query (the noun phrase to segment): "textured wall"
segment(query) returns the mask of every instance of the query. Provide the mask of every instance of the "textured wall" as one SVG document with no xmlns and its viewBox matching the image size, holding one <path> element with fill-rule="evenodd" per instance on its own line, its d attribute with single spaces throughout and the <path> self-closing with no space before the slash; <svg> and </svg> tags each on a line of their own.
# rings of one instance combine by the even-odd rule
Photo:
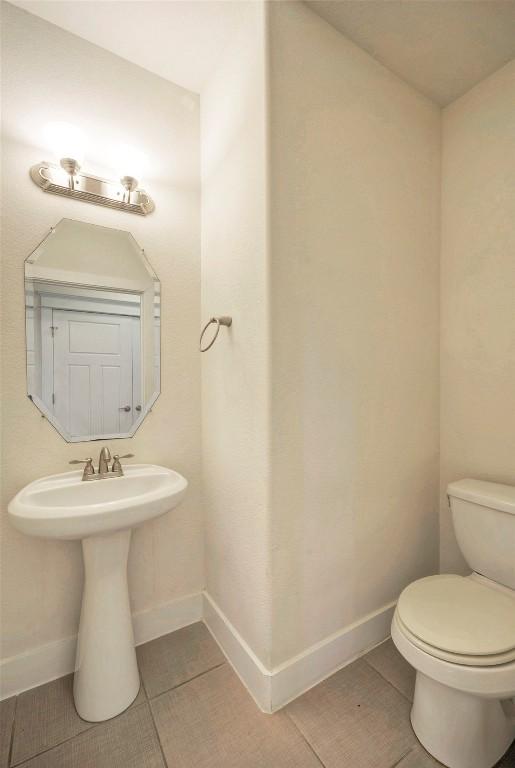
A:
<svg viewBox="0 0 515 768">
<path fill-rule="evenodd" d="M 199 316 L 199 97 L 6 3 L 3 8 L 2 101 L 3 123 L 3 296 L 2 300 L 3 392 L 3 472 L 1 590 L 2 657 L 18 654 L 32 648 L 76 633 L 83 575 L 79 543 L 36 540 L 16 532 L 7 521 L 6 503 L 24 484 L 40 476 L 67 470 L 69 459 L 98 453 L 101 443 L 67 445 L 25 396 L 25 367 L 23 261 L 61 216 L 129 230 L 145 249 L 162 283 L 162 396 L 134 439 L 110 443 L 119 453 L 134 452 L 138 461 L 160 463 L 175 468 L 188 478 L 190 485 L 186 501 L 172 513 L 135 531 L 130 559 L 129 574 L 133 610 L 141 610 L 199 590 L 203 583 L 200 499 L 200 404 L 198 340 Z M 50 120 L 67 120 L 84 128 L 90 148 L 86 167 L 112 175 L 115 169 L 109 167 L 111 145 L 122 140 L 143 150 L 149 156 L 145 184 L 156 201 L 156 211 L 147 219 L 45 194 L 29 179 L 29 166 L 49 156 L 40 145 L 43 125 Z"/>
<path fill-rule="evenodd" d="M 271 3 L 271 231 L 272 445 L 273 661 L 275 665 L 395 599 L 407 582 L 438 570 L 438 290 L 439 268 L 439 110 L 300 3 Z"/>
<path fill-rule="evenodd" d="M 443 111 L 442 212 L 441 464 L 442 497 L 441 506 L 441 567 L 443 571 L 467 570 L 456 543 L 445 493 L 447 483 L 466 476 L 515 484 L 515 478 L 515 62 L 511 62 Z"/>
<path fill-rule="evenodd" d="M 232 329 L 222 328 L 215 346 L 202 356 L 203 487 L 205 514 L 207 591 L 265 664 L 270 655 L 270 589 L 268 564 L 270 555 L 268 505 L 269 470 L 268 419 L 268 292 L 266 208 L 267 204 L 265 126 L 265 45 L 263 3 L 241 3 L 241 28 L 228 44 L 226 54 L 201 97 L 202 149 L 202 312 L 204 321 L 212 315 L 233 315 Z"/>
</svg>

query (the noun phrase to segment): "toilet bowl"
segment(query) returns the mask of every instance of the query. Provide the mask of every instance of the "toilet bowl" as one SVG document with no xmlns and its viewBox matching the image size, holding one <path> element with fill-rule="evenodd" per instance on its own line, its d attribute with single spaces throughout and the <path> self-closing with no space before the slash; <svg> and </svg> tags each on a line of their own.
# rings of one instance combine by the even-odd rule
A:
<svg viewBox="0 0 515 768">
<path fill-rule="evenodd" d="M 392 638 L 399 651 L 417 672 L 411 720 L 416 736 L 429 753 L 449 768 L 492 768 L 515 740 L 515 487 L 465 479 L 450 485 L 448 491 L 457 539 L 467 561 L 474 570 L 469 577 L 447 574 L 421 579 L 409 585 L 400 596 L 392 622 Z"/>
</svg>

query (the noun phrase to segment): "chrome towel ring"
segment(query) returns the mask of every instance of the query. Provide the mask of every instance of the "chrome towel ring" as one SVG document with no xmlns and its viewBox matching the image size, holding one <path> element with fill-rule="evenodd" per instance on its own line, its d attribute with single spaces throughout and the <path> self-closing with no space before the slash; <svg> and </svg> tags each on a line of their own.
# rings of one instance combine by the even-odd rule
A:
<svg viewBox="0 0 515 768">
<path fill-rule="evenodd" d="M 205 352 L 211 348 L 216 340 L 221 326 L 231 327 L 232 323 L 232 318 L 228 316 L 221 316 L 219 317 L 213 317 L 207 322 L 202 330 L 200 337 L 199 347 L 201 352 Z M 202 347 L 202 340 L 206 331 L 211 324 L 216 324 L 216 330 L 214 335 L 208 346 Z"/>
</svg>

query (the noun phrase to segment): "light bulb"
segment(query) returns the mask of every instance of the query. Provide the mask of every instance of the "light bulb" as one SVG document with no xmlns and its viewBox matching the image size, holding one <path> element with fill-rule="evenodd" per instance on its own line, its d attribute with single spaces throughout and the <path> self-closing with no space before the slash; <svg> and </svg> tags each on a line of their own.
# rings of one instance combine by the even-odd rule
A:
<svg viewBox="0 0 515 768">
<path fill-rule="evenodd" d="M 84 161 L 85 140 L 84 135 L 78 127 L 66 122 L 59 121 L 48 123 L 45 127 L 45 135 L 46 143 L 57 159 L 67 158 L 74 159 L 80 166 Z"/>
<path fill-rule="evenodd" d="M 147 165 L 147 157 L 142 151 L 128 144 L 122 143 L 114 147 L 112 155 L 114 162 L 114 167 L 119 178 L 126 177 L 131 177 L 140 181 Z"/>
</svg>

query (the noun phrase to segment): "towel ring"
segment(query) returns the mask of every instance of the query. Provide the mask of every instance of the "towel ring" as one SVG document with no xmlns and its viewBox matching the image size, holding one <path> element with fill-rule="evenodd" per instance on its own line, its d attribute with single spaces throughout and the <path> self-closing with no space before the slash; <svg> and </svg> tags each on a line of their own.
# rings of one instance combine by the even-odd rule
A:
<svg viewBox="0 0 515 768">
<path fill-rule="evenodd" d="M 200 352 L 205 352 L 211 348 L 215 342 L 219 334 L 220 326 L 224 326 L 229 327 L 232 325 L 232 318 L 228 316 L 222 316 L 218 317 L 212 317 L 205 325 L 201 332 L 199 344 Z M 208 345 L 202 348 L 202 340 L 206 331 L 211 324 L 216 324 L 216 330 L 214 335 L 212 339 Z"/>
</svg>

